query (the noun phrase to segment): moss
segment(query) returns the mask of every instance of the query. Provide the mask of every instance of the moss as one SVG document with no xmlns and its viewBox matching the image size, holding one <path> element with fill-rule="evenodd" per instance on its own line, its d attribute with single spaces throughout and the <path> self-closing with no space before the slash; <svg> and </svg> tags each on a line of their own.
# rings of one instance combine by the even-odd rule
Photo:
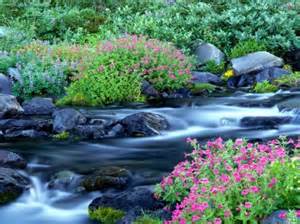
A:
<svg viewBox="0 0 300 224">
<path fill-rule="evenodd" d="M 276 92 L 278 89 L 278 87 L 274 85 L 267 81 L 263 81 L 265 82 L 257 83 L 254 88 L 254 92 L 259 93 L 267 93 Z"/>
<path fill-rule="evenodd" d="M 60 140 L 65 140 L 69 139 L 70 135 L 69 132 L 65 131 L 62 132 L 57 134 L 53 136 L 55 138 L 53 139 Z"/>
<path fill-rule="evenodd" d="M 3 204 L 5 204 L 14 200 L 18 197 L 18 194 L 15 192 L 10 191 L 8 192 L 7 192 L 0 194 L 0 205 Z"/>
<path fill-rule="evenodd" d="M 145 215 L 139 217 L 135 220 L 133 224 L 161 224 L 163 223 L 162 220 L 159 219 L 159 218 L 148 215 L 145 214 Z"/>
<path fill-rule="evenodd" d="M 108 207 L 101 207 L 95 210 L 89 210 L 89 215 L 90 219 L 97 221 L 104 224 L 114 224 L 124 216 L 125 214 L 126 213 L 121 210 L 120 210 Z"/>
<path fill-rule="evenodd" d="M 199 84 L 194 84 L 191 88 L 192 93 L 195 94 L 208 93 L 206 92 L 210 93 L 214 92 L 216 88 L 216 86 L 212 84 L 208 83 L 197 83 Z"/>
</svg>

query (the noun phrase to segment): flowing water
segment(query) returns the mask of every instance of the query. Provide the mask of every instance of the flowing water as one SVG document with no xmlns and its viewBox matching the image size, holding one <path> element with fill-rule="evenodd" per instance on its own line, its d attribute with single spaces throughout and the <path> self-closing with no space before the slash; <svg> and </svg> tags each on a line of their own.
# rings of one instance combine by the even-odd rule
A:
<svg viewBox="0 0 300 224">
<path fill-rule="evenodd" d="M 70 142 L 38 141 L 6 142 L 0 143 L 0 148 L 20 153 L 31 162 L 25 174 L 31 179 L 32 187 L 15 202 L 0 208 L 0 224 L 85 224 L 90 223 L 87 217 L 87 208 L 92 199 L 100 195 L 100 191 L 89 194 L 73 193 L 47 189 L 48 176 L 59 170 L 71 170 L 77 172 L 84 172 L 89 169 L 106 166 L 122 166 L 133 172 L 135 184 L 156 184 L 162 176 L 171 171 L 173 166 L 184 157 L 184 153 L 190 150 L 184 140 L 188 137 L 196 137 L 205 140 L 219 136 L 226 138 L 243 137 L 251 139 L 262 139 L 285 135 L 294 136 L 300 134 L 300 123 L 295 110 L 280 111 L 278 105 L 291 99 L 297 103 L 300 98 L 300 93 L 281 92 L 276 95 L 272 94 L 255 95 L 248 94 L 214 98 L 199 98 L 169 101 L 159 107 L 154 107 L 147 105 L 139 105 L 124 107 L 114 107 L 103 109 L 82 109 L 84 113 L 90 116 L 97 117 L 108 120 L 120 119 L 130 114 L 142 111 L 157 113 L 166 117 L 170 124 L 170 129 L 159 136 L 143 138 L 129 138 L 109 139 L 91 142 Z M 293 122 L 272 129 L 262 128 L 258 129 L 240 126 L 240 119 L 247 116 L 277 116 L 290 116 L 294 118 Z"/>
</svg>

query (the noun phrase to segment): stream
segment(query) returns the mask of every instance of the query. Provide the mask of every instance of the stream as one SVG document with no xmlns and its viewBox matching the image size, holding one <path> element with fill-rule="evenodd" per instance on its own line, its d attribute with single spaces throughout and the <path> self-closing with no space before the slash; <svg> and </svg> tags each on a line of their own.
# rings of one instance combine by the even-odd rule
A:
<svg viewBox="0 0 300 224">
<path fill-rule="evenodd" d="M 214 137 L 231 138 L 243 137 L 250 139 L 266 139 L 282 135 L 295 136 L 300 134 L 300 120 L 297 116 L 296 107 L 300 108 L 300 92 L 279 92 L 275 94 L 236 94 L 232 96 L 170 100 L 163 105 L 158 106 L 144 105 L 133 105 L 126 107 L 110 107 L 103 109 L 80 109 L 86 114 L 108 120 L 120 119 L 130 114 L 143 111 L 157 113 L 167 118 L 170 124 L 170 128 L 159 136 L 143 138 L 130 138 L 108 139 L 92 142 L 26 141 L 4 142 L 0 143 L 0 149 L 10 150 L 21 154 L 30 162 L 25 174 L 31 179 L 32 187 L 16 201 L 6 206 L 0 207 L 0 224 L 86 224 L 91 223 L 88 219 L 87 213 L 88 204 L 102 192 L 84 193 L 73 193 L 47 189 L 47 183 L 50 174 L 62 170 L 71 170 L 79 173 L 92 168 L 110 166 L 119 166 L 127 168 L 133 173 L 135 185 L 155 184 L 159 182 L 162 176 L 170 172 L 176 163 L 184 158 L 184 153 L 192 149 L 185 142 L 186 137 L 195 137 L 203 141 Z M 239 124 L 241 119 L 248 116 L 259 117 L 263 116 L 274 117 L 282 117 L 289 116 L 293 118 L 292 122 L 269 128 L 243 127 Z M 280 105 L 291 105 L 298 104 L 288 110 L 280 109 Z"/>
</svg>

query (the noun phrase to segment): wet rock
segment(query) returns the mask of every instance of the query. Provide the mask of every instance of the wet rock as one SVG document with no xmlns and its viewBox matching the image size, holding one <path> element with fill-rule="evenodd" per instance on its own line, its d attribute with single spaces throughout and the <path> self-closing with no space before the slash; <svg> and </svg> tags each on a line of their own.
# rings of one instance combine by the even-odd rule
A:
<svg viewBox="0 0 300 224">
<path fill-rule="evenodd" d="M 122 125 L 121 124 L 117 124 L 115 125 L 109 130 L 107 135 L 105 136 L 108 137 L 119 137 L 123 135 L 124 131 L 124 129 Z"/>
<path fill-rule="evenodd" d="M 144 94 L 146 96 L 150 98 L 159 98 L 160 96 L 159 92 L 147 81 L 145 80 L 143 80 L 141 90 L 143 95 Z"/>
<path fill-rule="evenodd" d="M 259 127 L 268 129 L 269 128 L 276 128 L 280 125 L 287 124 L 291 122 L 292 121 L 292 117 L 286 116 L 278 116 L 276 117 L 245 117 L 241 119 L 240 124 L 243 127 Z"/>
<path fill-rule="evenodd" d="M 27 189 L 29 185 L 29 180 L 23 176 L 18 172 L 14 170 L 13 169 L 0 167 L 0 204 L 5 204 L 13 201 L 21 195 L 25 189 Z"/>
<path fill-rule="evenodd" d="M 0 73 L 0 93 L 5 94 L 11 94 L 11 86 L 12 88 L 11 82 L 5 75 Z"/>
<path fill-rule="evenodd" d="M 52 121 L 50 120 L 40 120 L 22 119 L 2 119 L 4 120 L 0 120 L 0 130 L 17 130 L 34 129 L 40 131 L 49 131 L 49 133 L 52 129 Z"/>
<path fill-rule="evenodd" d="M 27 165 L 27 164 L 26 160 L 19 155 L 13 152 L 8 151 L 4 150 L 0 150 L 0 167 L 12 168 L 21 169 L 25 169 Z"/>
<path fill-rule="evenodd" d="M 209 61 L 215 61 L 216 64 L 220 64 L 224 59 L 224 55 L 225 56 L 223 52 L 213 45 L 209 43 L 203 43 L 198 46 L 195 53 L 197 61 L 198 64 L 200 65 L 204 64 Z"/>
<path fill-rule="evenodd" d="M 206 83 L 217 84 L 221 84 L 222 82 L 221 78 L 216 75 L 213 74 L 208 72 L 199 72 L 193 71 L 192 74 L 192 82 L 195 83 Z"/>
<path fill-rule="evenodd" d="M 72 133 L 79 137 L 83 139 L 102 139 L 105 135 L 105 130 L 103 125 L 79 125 L 75 127 L 74 127 L 72 131 Z"/>
<path fill-rule="evenodd" d="M 108 188 L 115 188 L 120 189 L 125 188 L 128 184 L 130 180 L 130 172 L 127 170 L 123 168 L 117 167 L 108 167 L 106 168 L 101 168 L 97 170 L 91 174 L 85 177 L 81 183 L 81 187 L 82 186 L 88 191 L 95 191 L 102 190 Z"/>
<path fill-rule="evenodd" d="M 7 73 L 8 73 L 8 77 L 12 80 L 16 82 L 18 82 L 22 85 L 23 84 L 23 80 L 20 72 L 17 68 L 9 67 Z"/>
<path fill-rule="evenodd" d="M 191 91 L 189 89 L 185 88 L 181 88 L 173 92 L 168 93 L 164 92 L 162 95 L 163 98 L 170 99 L 182 99 L 191 97 Z"/>
<path fill-rule="evenodd" d="M 144 112 L 140 112 L 140 113 L 133 114 L 126 117 L 120 121 L 124 128 L 125 135 L 130 136 L 137 137 L 141 137 L 159 135 L 161 130 L 166 130 L 168 127 L 168 123 L 166 119 L 162 116 L 157 114 Z"/>
<path fill-rule="evenodd" d="M 54 119 L 53 120 L 53 128 L 54 132 L 60 132 L 72 130 L 74 128 L 78 125 L 83 125 L 87 122 L 87 118 L 75 109 L 68 108 L 66 109 L 61 109 L 54 112 L 53 115 Z"/>
<path fill-rule="evenodd" d="M 260 51 L 258 52 L 252 53 L 242 57 L 232 59 L 231 61 L 232 67 L 235 73 L 235 75 L 241 75 L 256 72 L 256 73 L 264 69 L 274 67 L 279 67 L 283 66 L 283 61 L 282 59 L 271 54 L 265 51 Z"/>
<path fill-rule="evenodd" d="M 280 210 L 273 212 L 271 215 L 264 219 L 263 219 L 261 223 L 264 224 L 290 224 L 290 222 L 286 219 L 288 218 L 285 218 L 281 217 L 281 214 L 286 214 L 289 212 L 286 210 Z M 298 216 L 298 220 L 300 223 L 300 219 Z"/>
<path fill-rule="evenodd" d="M 34 130 L 35 129 L 30 129 L 28 130 L 16 130 L 18 131 L 13 130 L 9 130 L 4 133 L 4 138 L 12 139 L 23 138 L 33 138 L 31 139 L 44 138 L 49 136 L 49 134 L 47 132 Z"/>
<path fill-rule="evenodd" d="M 55 104 L 54 106 L 53 101 L 51 98 L 46 98 L 36 97 L 32 99 L 23 103 L 22 106 L 24 110 L 24 114 L 27 115 L 50 115 L 54 112 L 55 108 Z"/>
<path fill-rule="evenodd" d="M 109 207 L 127 212 L 132 211 L 152 211 L 157 210 L 163 208 L 164 204 L 160 201 L 156 200 L 154 197 L 153 190 L 149 187 L 136 187 L 128 191 L 117 194 L 106 194 L 100 197 L 93 200 L 89 206 L 89 209 L 92 211 L 102 207 Z"/>
<path fill-rule="evenodd" d="M 52 189 L 67 191 L 74 191 L 72 192 L 80 191 L 81 189 L 80 185 L 82 177 L 82 176 L 77 174 L 71 171 L 65 170 L 56 173 L 52 176 L 51 177 L 49 184 L 48 182 L 48 186 L 51 190 Z"/>
<path fill-rule="evenodd" d="M 296 96 L 298 97 L 293 97 L 284 101 L 281 102 L 277 104 L 277 108 L 278 107 L 280 111 L 284 111 L 299 110 L 300 112 L 300 96 Z"/>
<path fill-rule="evenodd" d="M 0 94 L 0 119 L 2 118 L 14 116 L 22 114 L 24 111 L 22 107 L 20 105 L 15 97 L 11 95 L 5 94 Z"/>
<path fill-rule="evenodd" d="M 275 67 L 271 67 L 273 68 L 267 68 L 255 75 L 256 77 L 256 82 L 272 81 L 272 80 L 280 77 L 286 75 L 290 74 L 290 72 L 284 69 L 279 68 Z"/>
</svg>

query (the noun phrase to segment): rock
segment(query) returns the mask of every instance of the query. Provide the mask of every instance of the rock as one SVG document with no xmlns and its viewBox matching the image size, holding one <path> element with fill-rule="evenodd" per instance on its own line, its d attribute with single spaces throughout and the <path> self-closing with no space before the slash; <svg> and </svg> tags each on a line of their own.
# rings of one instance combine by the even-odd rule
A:
<svg viewBox="0 0 300 224">
<path fill-rule="evenodd" d="M 0 167 L 12 168 L 19 169 L 25 169 L 27 165 L 27 163 L 24 158 L 23 158 L 19 155 L 13 152 L 8 151 L 4 150 L 0 150 Z"/>
<path fill-rule="evenodd" d="M 154 198 L 153 191 L 150 187 L 136 187 L 128 191 L 117 194 L 106 194 L 100 197 L 93 200 L 89 206 L 89 209 L 93 211 L 98 208 L 105 207 L 109 207 L 120 210 L 128 212 L 133 210 L 146 211 L 150 210 L 151 211 L 157 210 L 163 208 L 164 204 Z"/>
<path fill-rule="evenodd" d="M 22 85 L 23 84 L 23 80 L 20 72 L 17 68 L 9 67 L 7 73 L 8 73 L 8 77 L 13 81 L 18 82 Z"/>
<path fill-rule="evenodd" d="M 58 110 L 53 113 L 54 120 L 53 121 L 53 130 L 58 133 L 60 132 L 72 130 L 74 128 L 78 125 L 83 125 L 87 122 L 87 118 L 79 112 L 74 109 L 66 108 L 68 109 L 62 109 Z"/>
<path fill-rule="evenodd" d="M 107 137 L 118 137 L 122 136 L 123 132 L 124 134 L 124 129 L 122 125 L 121 124 L 117 124 L 113 126 L 106 136 Z"/>
<path fill-rule="evenodd" d="M 20 138 L 44 138 L 49 136 L 49 134 L 47 132 L 34 130 L 35 129 L 31 129 L 27 130 L 21 130 L 13 131 L 15 130 L 10 130 L 4 133 L 4 138 L 13 138 L 11 139 Z"/>
<path fill-rule="evenodd" d="M 24 111 L 23 109 L 17 101 L 16 97 L 6 94 L 0 94 L 0 119 L 6 117 L 14 116 L 22 114 Z"/>
<path fill-rule="evenodd" d="M 148 97 L 151 98 L 159 98 L 160 96 L 159 92 L 147 81 L 145 80 L 143 80 L 141 88 L 142 95 L 143 94 Z"/>
<path fill-rule="evenodd" d="M 286 70 L 280 68 L 274 67 L 270 67 L 272 68 L 267 68 L 257 74 L 256 75 L 256 82 L 272 81 L 273 80 L 282 76 L 290 74 L 290 72 Z"/>
<path fill-rule="evenodd" d="M 77 192 L 75 191 L 80 191 L 80 185 L 82 177 L 83 176 L 78 175 L 71 171 L 65 170 L 66 171 L 61 171 L 56 173 L 52 176 L 51 177 L 49 184 L 48 182 L 48 186 L 51 190 L 52 189 L 67 191 L 72 191 Z"/>
<path fill-rule="evenodd" d="M 274 67 L 279 67 L 283 66 L 283 61 L 282 59 L 271 54 L 265 51 L 258 51 L 260 52 L 251 53 L 245 56 L 237 58 L 232 59 L 231 62 L 232 67 L 234 71 L 236 76 L 240 75 L 252 73 L 256 72 L 256 73 L 264 69 Z"/>
<path fill-rule="evenodd" d="M 213 74 L 208 72 L 201 72 L 193 71 L 192 74 L 192 83 L 205 83 L 218 84 L 222 83 L 222 82 L 221 78 L 216 75 Z"/>
<path fill-rule="evenodd" d="M 255 83 L 255 76 L 253 75 L 247 74 L 243 74 L 245 75 L 236 76 L 232 77 L 227 80 L 227 84 L 228 88 L 232 89 L 237 88 L 246 87 L 250 87 L 254 85 Z"/>
<path fill-rule="evenodd" d="M 55 108 L 55 104 L 54 106 L 53 101 L 51 98 L 46 98 L 36 97 L 32 99 L 23 103 L 22 106 L 24 110 L 24 114 L 27 115 L 50 115 L 54 112 Z"/>
<path fill-rule="evenodd" d="M 243 127 L 259 127 L 268 129 L 271 128 L 276 128 L 280 125 L 287 124 L 291 122 L 292 121 L 292 117 L 286 116 L 279 116 L 275 117 L 275 116 L 273 117 L 245 117 L 241 119 L 240 124 Z"/>
<path fill-rule="evenodd" d="M 281 216 L 284 214 L 286 214 L 287 215 L 288 211 L 286 210 L 280 210 L 273 212 L 271 215 L 264 219 L 263 219 L 261 223 L 264 224 L 289 224 L 291 223 L 287 220 L 287 216 L 285 216 L 285 218 Z M 300 223 L 300 217 L 297 218 Z"/>
<path fill-rule="evenodd" d="M 204 64 L 209 61 L 215 61 L 215 63 L 219 65 L 224 59 L 224 55 L 225 56 L 223 52 L 213 45 L 209 43 L 203 43 L 198 46 L 195 53 L 196 55 L 197 63 L 200 65 Z"/>
<path fill-rule="evenodd" d="M 52 128 L 52 125 L 51 120 L 41 120 L 23 119 L 2 119 L 4 120 L 0 120 L 0 130 L 17 130 L 34 129 L 40 131 L 46 131 L 51 132 Z"/>
<path fill-rule="evenodd" d="M 291 98 L 281 102 L 277 104 L 277 108 L 278 107 L 280 111 L 290 111 L 296 109 L 296 110 L 300 110 L 300 96 L 296 96 L 296 97 Z"/>
<path fill-rule="evenodd" d="M 0 167 L 0 204 L 5 204 L 10 202 L 14 200 L 22 194 L 24 190 L 28 188 L 29 184 L 29 180 L 21 175 L 20 173 L 14 170 L 13 169 Z"/>
<path fill-rule="evenodd" d="M 5 75 L 0 73 L 0 93 L 5 94 L 11 94 L 11 89 L 12 87 L 11 82 Z"/>
<path fill-rule="evenodd" d="M 293 66 L 293 69 L 299 71 L 300 69 L 300 48 L 296 48 L 294 49 L 289 52 L 288 51 L 287 58 L 287 63 Z"/>
<path fill-rule="evenodd" d="M 93 173 L 85 177 L 81 183 L 81 187 L 82 186 L 88 191 L 95 191 L 102 190 L 108 188 L 114 188 L 121 189 L 125 187 L 126 187 L 129 182 L 130 178 L 130 173 L 128 170 L 118 167 L 108 167 L 106 168 L 101 168 L 97 170 Z"/>
<path fill-rule="evenodd" d="M 185 88 L 181 88 L 173 92 L 169 93 L 163 93 L 162 96 L 163 98 L 172 99 L 180 99 L 187 98 L 191 97 L 191 91 L 189 89 Z"/>
<path fill-rule="evenodd" d="M 159 135 L 161 130 L 166 130 L 168 127 L 168 123 L 166 119 L 162 116 L 157 114 L 144 112 L 140 112 L 140 113 L 133 114 L 126 117 L 119 122 L 124 126 L 124 131 L 127 136 L 138 137 L 142 136 L 140 137 Z"/>
<path fill-rule="evenodd" d="M 103 125 L 79 125 L 75 127 L 74 127 L 72 131 L 72 133 L 79 137 L 83 139 L 102 139 L 105 135 L 105 130 Z"/>
</svg>

